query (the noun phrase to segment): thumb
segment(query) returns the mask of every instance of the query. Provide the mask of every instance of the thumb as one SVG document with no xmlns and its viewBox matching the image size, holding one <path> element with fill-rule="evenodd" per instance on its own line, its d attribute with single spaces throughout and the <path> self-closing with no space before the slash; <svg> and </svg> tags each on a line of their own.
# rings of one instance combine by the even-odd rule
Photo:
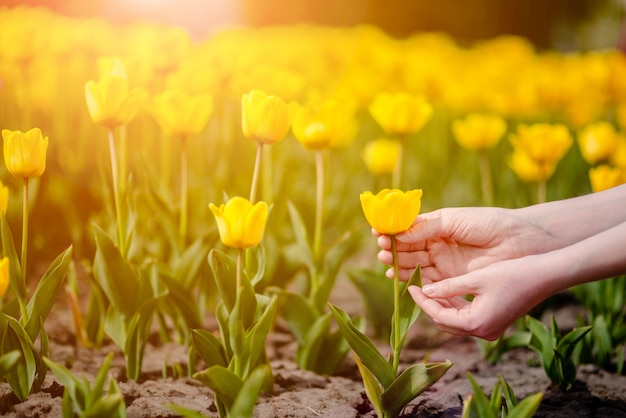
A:
<svg viewBox="0 0 626 418">
<path fill-rule="evenodd" d="M 468 279 L 463 276 L 459 276 L 424 285 L 422 288 L 422 292 L 429 298 L 443 299 L 471 294 L 475 294 L 475 288 Z"/>
</svg>

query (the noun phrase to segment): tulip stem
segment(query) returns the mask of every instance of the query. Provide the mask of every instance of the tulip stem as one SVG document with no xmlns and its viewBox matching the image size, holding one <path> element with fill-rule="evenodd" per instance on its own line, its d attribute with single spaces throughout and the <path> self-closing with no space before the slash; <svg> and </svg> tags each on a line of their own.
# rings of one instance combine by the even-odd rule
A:
<svg viewBox="0 0 626 418">
<path fill-rule="evenodd" d="M 397 161 L 392 174 L 392 188 L 397 189 L 401 188 L 402 175 L 403 155 L 404 141 L 402 137 L 397 139 L 399 145 L 398 148 L 398 156 Z"/>
<path fill-rule="evenodd" d="M 181 141 L 181 209 L 179 229 L 179 240 L 181 251 L 185 248 L 185 244 L 187 232 L 188 220 L 188 172 L 187 149 L 186 138 L 182 136 Z"/>
<path fill-rule="evenodd" d="M 240 299 L 239 298 L 240 288 L 242 284 L 242 275 L 243 265 L 242 261 L 243 257 L 243 248 L 238 248 L 236 264 L 236 300 Z"/>
<path fill-rule="evenodd" d="M 537 193 L 537 203 L 545 203 L 547 198 L 547 185 L 545 180 L 541 180 L 538 182 Z"/>
<path fill-rule="evenodd" d="M 119 194 L 119 187 L 117 158 L 114 134 L 112 129 L 110 129 L 108 137 L 109 141 L 112 176 L 114 201 L 116 214 L 116 218 L 118 238 L 118 242 L 121 254 L 126 255 L 126 249 L 125 240 L 122 222 L 121 200 Z"/>
<path fill-rule="evenodd" d="M 259 142 L 257 147 L 257 151 L 256 155 L 254 168 L 252 181 L 250 193 L 250 201 L 253 205 L 255 203 L 258 180 L 260 173 L 261 164 L 263 151 L 263 143 Z"/>
<path fill-rule="evenodd" d="M 320 255 L 322 240 L 323 205 L 324 201 L 324 158 L 322 150 L 315 150 L 316 166 L 316 206 L 313 248 L 314 259 L 317 260 Z"/>
<path fill-rule="evenodd" d="M 483 205 L 488 206 L 493 206 L 493 197 L 492 184 L 490 164 L 486 150 L 479 150 L 479 167 L 481 179 L 481 185 L 483 201 Z"/>
<path fill-rule="evenodd" d="M 28 239 L 29 209 L 28 211 L 29 178 L 26 176 L 23 180 L 23 216 L 22 231 L 21 254 L 21 268 L 24 282 L 26 282 L 27 255 Z M 22 317 L 25 321 L 28 319 L 26 307 L 22 298 L 18 298 Z"/>
<path fill-rule="evenodd" d="M 392 337 L 393 342 L 392 346 L 393 352 L 393 368 L 394 374 L 397 374 L 399 363 L 399 359 L 401 347 L 399 343 L 401 341 L 400 330 L 400 316 L 399 312 L 400 308 L 400 295 L 399 272 L 396 239 L 395 235 L 391 235 L 392 252 L 393 258 L 394 277 L 393 282 L 394 282 L 393 297 L 394 308 L 393 315 L 393 339 Z"/>
</svg>

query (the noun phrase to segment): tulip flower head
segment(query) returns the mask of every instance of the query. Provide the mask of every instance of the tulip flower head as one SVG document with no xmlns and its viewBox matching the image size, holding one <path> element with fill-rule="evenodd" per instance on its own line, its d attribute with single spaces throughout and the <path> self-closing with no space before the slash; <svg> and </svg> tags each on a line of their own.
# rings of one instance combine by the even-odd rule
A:
<svg viewBox="0 0 626 418">
<path fill-rule="evenodd" d="M 369 107 L 371 115 L 387 134 L 400 136 L 414 133 L 420 130 L 430 119 L 433 113 L 433 106 L 422 96 L 414 96 L 407 93 L 392 94 L 388 93 L 378 93 Z"/>
<path fill-rule="evenodd" d="M 139 88 L 134 88 L 129 90 L 128 84 L 126 79 L 118 75 L 106 75 L 97 82 L 89 81 L 85 84 L 85 91 L 86 101 L 89 113 L 93 122 L 101 126 L 111 129 L 127 124 L 134 119 L 141 107 L 147 96 L 147 92 L 143 89 Z"/>
<path fill-rule="evenodd" d="M 553 174 L 557 163 L 541 163 L 531 157 L 521 149 L 515 149 L 508 161 L 510 167 L 517 175 L 520 179 L 526 182 L 543 182 L 549 179 Z"/>
<path fill-rule="evenodd" d="M 378 232 L 382 234 L 393 235 L 408 230 L 419 214 L 421 207 L 421 203 L 422 189 L 417 189 L 404 192 L 398 189 L 384 189 L 375 195 L 368 190 L 360 195 L 361 205 L 368 223 Z"/>
<path fill-rule="evenodd" d="M 470 150 L 477 150 L 490 148 L 495 146 L 504 134 L 506 130 L 506 123 L 502 117 L 496 115 L 482 114 L 476 113 L 467 115 L 464 119 L 458 119 L 452 122 L 452 131 L 457 142 L 463 147 Z"/>
<path fill-rule="evenodd" d="M 570 147 L 573 141 L 568 129 L 565 125 L 561 124 L 536 123 L 531 125 L 522 125 L 518 126 L 517 134 L 512 135 L 510 140 L 515 149 L 521 150 L 530 158 L 541 165 L 546 164 L 556 164 L 564 155 Z"/>
<path fill-rule="evenodd" d="M 39 128 L 33 128 L 25 133 L 18 131 L 2 130 L 4 156 L 7 169 L 13 176 L 20 178 L 40 177 L 46 169 L 46 156 L 48 144 L 48 137 L 44 137 Z"/>
<path fill-rule="evenodd" d="M 613 125 L 606 121 L 602 121 L 586 125 L 580 132 L 578 136 L 578 144 L 583 158 L 590 164 L 596 164 L 600 162 L 608 160 L 618 146 L 619 136 Z"/>
<path fill-rule="evenodd" d="M 9 257 L 3 257 L 0 261 L 0 299 L 5 295 L 9 285 L 10 276 L 9 269 Z"/>
<path fill-rule="evenodd" d="M 386 174 L 390 174 L 394 172 L 400 156 L 400 143 L 396 140 L 385 138 L 380 138 L 366 144 L 362 153 L 362 157 L 366 166 L 370 172 L 376 175 Z"/>
<path fill-rule="evenodd" d="M 618 167 L 612 167 L 608 165 L 600 165 L 589 170 L 589 177 L 592 189 L 595 192 L 606 190 L 624 183 L 626 182 L 626 174 L 622 168 Z"/>
<path fill-rule="evenodd" d="M 270 144 L 278 142 L 284 138 L 288 131 L 299 106 L 296 102 L 285 103 L 282 99 L 276 96 L 270 95 L 261 90 L 254 90 L 249 93 L 244 95 L 242 99 L 242 128 L 245 136 L 258 142 L 264 144 Z"/>
<path fill-rule="evenodd" d="M 302 144 L 304 148 L 311 150 L 321 149 L 341 143 L 348 142 L 354 134 L 354 116 L 350 109 L 335 100 L 328 100 L 318 104 L 314 104 L 302 107 L 296 113 L 294 117 L 292 129 L 297 140 Z"/>
<path fill-rule="evenodd" d="M 193 137 L 199 135 L 207 125 L 213 111 L 213 99 L 211 95 L 207 94 L 200 94 L 192 96 L 181 90 L 168 90 L 155 98 L 153 105 L 151 108 L 153 115 L 165 134 L 170 137 Z"/>
<path fill-rule="evenodd" d="M 233 248 L 244 249 L 252 247 L 258 244 L 262 240 L 268 213 L 268 207 L 266 203 L 261 201 L 253 205 L 249 200 L 241 197 L 233 197 L 225 204 L 223 204 L 218 207 L 213 204 L 209 204 L 210 209 L 214 215 L 216 220 L 221 241 L 225 245 Z"/>
</svg>

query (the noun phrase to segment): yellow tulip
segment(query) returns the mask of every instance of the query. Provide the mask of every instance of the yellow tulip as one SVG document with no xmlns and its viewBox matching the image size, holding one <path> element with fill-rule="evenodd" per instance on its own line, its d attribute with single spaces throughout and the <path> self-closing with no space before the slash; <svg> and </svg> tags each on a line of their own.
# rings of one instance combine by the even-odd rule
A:
<svg viewBox="0 0 626 418">
<path fill-rule="evenodd" d="M 207 94 L 200 94 L 192 96 L 181 90 L 168 90 L 155 98 L 151 111 L 154 117 L 167 136 L 172 137 L 193 137 L 199 135 L 206 127 L 213 111 L 213 99 L 211 95 Z"/>
<path fill-rule="evenodd" d="M 4 157 L 7 170 L 14 176 L 20 178 L 40 177 L 46 169 L 46 156 L 48 144 L 48 137 L 44 137 L 39 128 L 33 128 L 25 133 L 18 131 L 3 130 L 2 135 L 4 142 Z"/>
<path fill-rule="evenodd" d="M 5 295 L 9 285 L 10 276 L 9 269 L 9 257 L 3 257 L 0 261 L 0 299 Z"/>
<path fill-rule="evenodd" d="M 242 126 L 244 135 L 249 138 L 263 144 L 268 144 L 275 143 L 283 139 L 288 131 L 299 106 L 296 102 L 285 103 L 281 98 L 271 95 L 267 95 L 263 90 L 254 90 L 249 93 L 244 95 L 242 99 Z"/>
<path fill-rule="evenodd" d="M 89 81 L 85 85 L 86 103 L 93 122 L 104 127 L 111 129 L 127 124 L 134 119 L 141 107 L 147 96 L 147 92 L 143 89 L 139 88 L 134 88 L 130 90 L 126 79 L 117 75 L 106 75 L 97 82 Z"/>
<path fill-rule="evenodd" d="M 214 215 L 217 223 L 220 237 L 224 245 L 234 248 L 243 249 L 252 247 L 256 245 L 261 241 L 264 231 L 268 213 L 268 207 L 266 203 L 261 201 L 253 205 L 249 200 L 241 197 L 233 197 L 225 204 L 223 204 L 218 207 L 213 204 L 209 204 L 210 209 Z"/>
<path fill-rule="evenodd" d="M 626 101 L 625 101 L 617 106 L 617 119 L 618 123 L 623 130 L 626 130 Z"/>
<path fill-rule="evenodd" d="M 368 170 L 372 173 L 377 175 L 382 174 L 392 174 L 398 162 L 400 155 L 400 145 L 398 141 L 386 138 L 381 138 L 367 143 L 363 150 L 362 157 Z"/>
<path fill-rule="evenodd" d="M 335 100 L 328 100 L 320 103 L 308 105 L 301 108 L 296 112 L 292 124 L 292 129 L 296 138 L 306 149 L 313 150 L 326 148 L 340 142 L 346 141 L 345 137 L 351 134 L 350 130 L 353 128 L 353 114 L 347 107 Z"/>
<path fill-rule="evenodd" d="M 565 125 L 561 124 L 536 123 L 531 125 L 518 125 L 517 134 L 511 135 L 511 142 L 516 149 L 520 149 L 530 158 L 540 165 L 547 164 L 555 164 L 560 160 L 570 147 L 573 141 L 568 129 Z"/>
<path fill-rule="evenodd" d="M 409 229 L 419 214 L 421 206 L 422 189 L 417 189 L 404 192 L 398 189 L 384 189 L 375 195 L 368 191 L 364 192 L 360 196 L 361 205 L 368 223 L 377 231 L 382 234 L 393 235 Z"/>
<path fill-rule="evenodd" d="M 388 135 L 405 135 L 417 132 L 429 121 L 433 113 L 433 108 L 426 100 L 423 96 L 414 96 L 407 93 L 389 94 L 391 93 L 378 93 L 369 107 L 370 113 L 374 119 Z"/>
<path fill-rule="evenodd" d="M 600 165 L 589 170 L 589 177 L 592 189 L 595 192 L 605 190 L 617 186 L 626 182 L 626 177 L 623 169 L 618 167 L 612 167 L 608 165 Z"/>
<path fill-rule="evenodd" d="M 622 168 L 626 168 L 626 133 L 622 133 L 618 134 L 618 139 L 616 147 L 613 153 L 609 156 L 609 160 L 611 164 Z"/>
<path fill-rule="evenodd" d="M 463 119 L 454 120 L 452 124 L 452 131 L 457 142 L 463 147 L 470 150 L 477 150 L 490 148 L 495 146 L 504 134 L 507 127 L 506 123 L 502 117 L 495 115 L 474 113 L 468 115 Z"/>
<path fill-rule="evenodd" d="M 521 180 L 528 182 L 534 182 L 532 181 L 543 182 L 550 178 L 554 172 L 556 163 L 542 162 L 536 160 L 531 157 L 521 149 L 515 149 L 509 160 L 509 165 Z"/>
<path fill-rule="evenodd" d="M 9 191 L 7 186 L 5 186 L 0 180 L 0 214 L 5 214 L 7 210 L 8 204 L 8 199 Z"/>
<path fill-rule="evenodd" d="M 618 146 L 619 137 L 613 125 L 605 121 L 601 121 L 585 126 L 580 132 L 578 136 L 578 144 L 583 158 L 590 164 L 596 164 L 602 161 L 606 161 L 611 156 Z"/>
</svg>

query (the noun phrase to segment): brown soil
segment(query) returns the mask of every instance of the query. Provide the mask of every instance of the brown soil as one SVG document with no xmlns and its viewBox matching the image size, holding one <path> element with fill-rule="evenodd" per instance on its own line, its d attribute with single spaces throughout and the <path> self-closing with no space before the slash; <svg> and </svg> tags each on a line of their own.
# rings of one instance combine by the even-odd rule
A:
<svg viewBox="0 0 626 418">
<path fill-rule="evenodd" d="M 506 353 L 498 364 L 492 366 L 482 359 L 477 343 L 473 339 L 453 337 L 437 332 L 426 317 L 421 317 L 411 332 L 402 355 L 401 366 L 422 361 L 425 355 L 430 354 L 429 361 L 452 360 L 453 366 L 441 380 L 409 404 L 403 412 L 402 417 L 461 417 L 462 400 L 472 393 L 467 374 L 469 370 L 480 385 L 489 392 L 501 373 L 520 399 L 540 391 L 544 392 L 544 398 L 536 417 L 626 417 L 626 378 L 591 365 L 584 365 L 579 368 L 576 382 L 568 392 L 551 386 L 533 351 L 519 349 Z M 96 373 L 109 351 L 116 352 L 111 372 L 125 395 L 128 417 L 177 417 L 167 406 L 171 403 L 195 410 L 212 417 L 217 417 L 210 390 L 189 377 L 162 377 L 164 361 L 170 366 L 179 365 L 182 376 L 186 376 L 187 350 L 181 343 L 151 344 L 147 347 L 140 382 L 125 380 L 123 356 L 113 344 L 95 349 L 76 346 L 67 309 L 60 307 L 51 312 L 45 325 L 51 339 L 50 358 L 71 368 L 74 373 L 90 377 Z M 352 358 L 348 357 L 339 371 L 334 376 L 321 376 L 308 371 L 299 370 L 293 360 L 296 345 L 288 331 L 278 323 L 267 344 L 275 379 L 274 392 L 261 398 L 255 410 L 254 418 L 283 417 L 325 417 L 342 418 L 375 417 L 375 413 L 365 395 L 359 374 Z M 63 389 L 52 373 L 48 373 L 42 392 L 30 394 L 26 401 L 20 403 L 11 392 L 7 383 L 0 383 L 0 417 L 60 417 Z M 359 294 L 352 289 L 335 293 L 333 302 L 353 315 L 361 310 Z M 560 312 L 559 321 L 571 316 L 566 309 Z"/>
</svg>

